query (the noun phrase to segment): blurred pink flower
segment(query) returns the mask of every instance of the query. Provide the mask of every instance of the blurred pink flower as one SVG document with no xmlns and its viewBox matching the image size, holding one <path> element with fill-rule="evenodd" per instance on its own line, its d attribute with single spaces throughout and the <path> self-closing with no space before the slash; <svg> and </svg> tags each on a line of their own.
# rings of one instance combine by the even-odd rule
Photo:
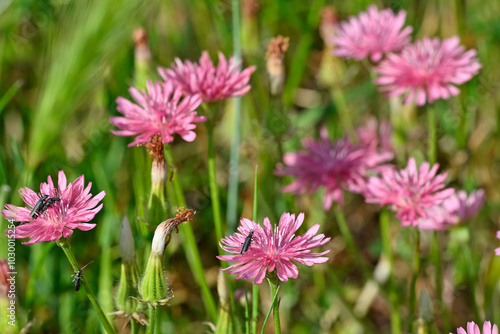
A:
<svg viewBox="0 0 500 334">
<path fill-rule="evenodd" d="M 279 165 L 276 171 L 277 175 L 291 175 L 297 177 L 294 182 L 282 188 L 282 192 L 290 192 L 294 194 L 309 194 L 314 192 L 320 187 L 325 187 L 326 191 L 323 203 L 324 210 L 329 210 L 334 201 L 343 206 L 343 189 L 357 193 L 364 192 L 369 172 L 385 170 L 383 163 L 393 159 L 393 152 L 385 151 L 379 152 L 377 147 L 378 139 L 370 135 L 371 143 L 352 144 L 347 137 L 331 142 L 327 130 L 322 128 L 319 141 L 308 138 L 303 141 L 304 151 L 285 154 L 283 159 L 285 167 Z"/>
<path fill-rule="evenodd" d="M 78 177 L 74 182 L 67 184 L 67 180 L 63 170 L 58 173 L 58 188 L 55 187 L 50 176 L 48 176 L 48 183 L 41 183 L 40 188 L 40 194 L 35 193 L 34 191 L 26 187 L 19 189 L 20 195 L 25 203 L 33 208 L 43 195 L 48 195 L 47 199 L 55 197 L 59 197 L 60 201 L 55 202 L 35 218 L 30 216 L 32 209 L 24 207 L 19 207 L 9 204 L 5 205 L 6 209 L 2 210 L 2 215 L 8 220 L 12 220 L 23 223 L 15 227 L 15 238 L 32 238 L 27 242 L 22 243 L 28 245 L 44 241 L 47 242 L 56 241 L 63 237 L 69 237 L 75 228 L 85 231 L 91 230 L 97 224 L 88 224 L 87 222 L 93 219 L 97 212 L 101 210 L 103 204 L 96 206 L 105 196 L 104 190 L 92 198 L 92 194 L 90 194 L 91 182 L 85 187 L 84 176 Z"/>
<path fill-rule="evenodd" d="M 110 120 L 113 125 L 117 126 L 121 130 L 110 130 L 113 134 L 121 136 L 137 136 L 133 142 L 128 145 L 129 147 L 141 144 L 148 144 L 152 136 L 159 133 L 163 143 L 169 143 L 174 140 L 173 135 L 176 133 L 182 137 L 185 141 L 191 142 L 196 138 L 196 134 L 193 130 L 197 127 L 194 123 L 198 123 L 206 121 L 205 116 L 197 116 L 195 109 L 201 104 L 201 98 L 197 95 L 184 97 L 181 102 L 182 92 L 180 88 L 175 89 L 172 82 L 163 83 L 147 81 L 147 93 L 144 89 L 140 92 L 133 87 L 128 90 L 138 105 L 122 97 L 117 98 L 117 110 L 122 113 L 125 117 L 111 117 Z"/>
<path fill-rule="evenodd" d="M 410 157 L 407 168 L 399 171 L 395 170 L 387 170 L 383 171 L 381 177 L 371 177 L 366 187 L 366 191 L 365 195 L 367 203 L 377 203 L 382 206 L 387 205 L 391 205 L 392 210 L 397 212 L 396 217 L 401 220 L 403 226 L 411 225 L 416 226 L 419 218 L 427 218 L 428 216 L 426 209 L 439 204 L 454 193 L 454 189 L 448 188 L 443 190 L 445 180 L 447 173 L 436 175 L 439 165 L 435 164 L 431 169 L 429 163 L 425 162 L 418 169 L 414 159 Z"/>
<path fill-rule="evenodd" d="M 338 47 L 334 50 L 335 55 L 360 60 L 369 56 L 373 62 L 377 62 L 381 60 L 384 54 L 391 51 L 399 51 L 410 42 L 411 27 L 407 27 L 402 30 L 406 17 L 406 13 L 403 9 L 396 16 L 391 9 L 386 9 L 379 11 L 375 5 L 371 5 L 366 12 L 361 12 L 358 17 L 351 16 L 348 22 L 342 21 L 338 30 L 337 35 L 333 38 L 333 42 Z"/>
<path fill-rule="evenodd" d="M 466 192 L 462 190 L 457 193 L 453 193 L 450 197 L 446 198 L 440 205 L 433 206 L 426 210 L 429 217 L 419 219 L 418 226 L 420 230 L 442 230 L 447 229 L 451 226 L 456 225 L 461 222 L 464 222 L 472 218 L 479 212 L 483 205 L 485 200 L 485 193 L 483 189 L 481 189 L 472 192 L 468 197 Z"/>
<path fill-rule="evenodd" d="M 312 249 L 326 244 L 331 238 L 325 238 L 324 234 L 315 235 L 320 228 L 320 224 L 316 224 L 301 236 L 295 236 L 295 233 L 303 223 L 304 217 L 303 212 L 295 219 L 295 214 L 283 213 L 277 226 L 272 227 L 268 218 L 264 218 L 264 227 L 248 219 L 242 217 L 238 232 L 221 239 L 220 247 L 233 255 L 221 255 L 216 258 L 225 261 L 235 261 L 238 262 L 224 269 L 231 274 L 237 274 L 236 278 L 254 279 L 254 284 L 260 284 L 266 276 L 267 271 L 273 272 L 275 267 L 278 278 L 282 281 L 298 277 L 298 268 L 290 261 L 293 261 L 311 266 L 318 263 L 325 263 L 329 257 L 321 257 L 329 252 L 329 250 L 321 253 L 311 253 Z M 243 244 L 250 231 L 254 232 L 252 241 L 247 251 L 240 255 Z"/>
<path fill-rule="evenodd" d="M 457 334 L 481 334 L 481 331 L 478 326 L 473 322 L 468 322 L 467 325 L 467 330 L 466 330 L 461 327 L 457 329 Z M 485 321 L 483 325 L 483 327 L 482 334 L 498 334 L 498 328 L 496 324 L 491 325 L 491 321 Z M 449 333 L 452 334 L 454 333 Z"/>
<path fill-rule="evenodd" d="M 500 256 L 500 247 L 499 247 L 495 249 L 495 254 Z M 499 239 L 500 239 L 500 231 L 497 231 L 496 238 Z"/>
<path fill-rule="evenodd" d="M 455 85 L 463 84 L 476 75 L 481 67 L 476 57 L 476 51 L 473 49 L 466 51 L 464 47 L 459 44 L 459 37 L 452 37 L 440 42 L 438 37 L 431 39 L 427 37 L 405 47 L 400 54 L 390 54 L 374 69 L 380 76 L 374 81 L 382 86 L 381 90 L 388 92 L 388 97 L 407 95 L 403 103 L 408 103 L 415 99 L 417 105 L 421 106 L 427 102 L 431 103 L 440 98 L 447 99 L 451 96 L 458 95 L 460 91 Z"/>
<path fill-rule="evenodd" d="M 171 69 L 162 67 L 158 67 L 158 71 L 161 77 L 167 81 L 171 80 L 177 85 L 181 87 L 184 93 L 188 95 L 200 94 L 202 100 L 206 103 L 217 100 L 233 97 L 239 97 L 244 95 L 252 88 L 248 84 L 251 74 L 256 70 L 256 66 L 252 66 L 247 68 L 240 73 L 238 69 L 241 63 L 235 61 L 233 56 L 228 61 L 223 54 L 219 51 L 219 63 L 216 69 L 207 51 L 204 51 L 200 59 L 199 64 L 187 60 L 183 63 L 179 58 L 175 58 L 175 64 L 171 63 Z"/>
<path fill-rule="evenodd" d="M 1 258 L 3 259 L 0 259 L 0 298 L 7 299 L 8 297 L 8 292 L 10 287 L 10 283 L 9 279 L 11 278 L 9 267 L 7 260 L 5 258 Z"/>
</svg>

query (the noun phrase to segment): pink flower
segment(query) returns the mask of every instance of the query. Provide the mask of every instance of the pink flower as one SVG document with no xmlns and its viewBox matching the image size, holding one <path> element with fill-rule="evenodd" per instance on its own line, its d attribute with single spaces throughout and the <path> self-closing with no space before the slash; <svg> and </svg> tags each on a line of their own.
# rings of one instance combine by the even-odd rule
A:
<svg viewBox="0 0 500 334">
<path fill-rule="evenodd" d="M 167 81 L 172 80 L 176 85 L 180 86 L 186 95 L 200 94 L 202 99 L 205 103 L 230 97 L 239 97 L 244 95 L 252 88 L 248 84 L 251 75 L 256 69 L 255 65 L 247 68 L 241 72 L 238 71 L 241 62 L 236 62 L 233 57 L 227 60 L 221 52 L 219 52 L 219 63 L 216 69 L 207 51 L 204 51 L 200 59 L 199 64 L 187 60 L 183 63 L 179 58 L 175 58 L 175 63 L 171 64 L 172 69 L 158 67 L 158 71 L 162 78 Z"/>
<path fill-rule="evenodd" d="M 24 202 L 33 208 L 44 195 L 48 195 L 47 200 L 51 198 L 58 197 L 60 201 L 55 201 L 44 211 L 34 218 L 30 215 L 32 209 L 24 207 L 19 207 L 9 204 L 4 205 L 7 208 L 1 211 L 6 220 L 12 220 L 23 223 L 15 228 L 15 238 L 32 238 L 27 242 L 22 243 L 28 245 L 44 241 L 48 242 L 52 241 L 56 241 L 63 237 L 69 237 L 75 228 L 85 231 L 91 230 L 97 224 L 92 224 L 84 223 L 93 219 L 97 212 L 101 210 L 103 204 L 96 206 L 105 196 L 104 190 L 92 198 L 92 194 L 90 194 L 91 182 L 85 187 L 84 176 L 78 177 L 74 182 L 67 184 L 67 180 L 63 170 L 58 173 L 58 186 L 56 189 L 50 176 L 48 176 L 48 183 L 41 183 L 40 188 L 40 195 L 26 187 L 18 190 Z"/>
<path fill-rule="evenodd" d="M 221 255 L 216 258 L 225 261 L 235 261 L 238 262 L 224 269 L 233 274 L 237 274 L 236 278 L 254 279 L 254 284 L 260 284 L 265 277 L 267 271 L 273 272 L 276 267 L 277 277 L 282 281 L 298 277 L 298 268 L 290 261 L 293 261 L 311 266 L 314 264 L 327 262 L 328 258 L 321 256 L 327 254 L 330 250 L 320 253 L 311 253 L 312 249 L 326 244 L 330 239 L 321 234 L 315 236 L 321 226 L 317 223 L 301 236 L 295 236 L 295 233 L 303 223 L 304 217 L 303 212 L 295 219 L 295 214 L 283 213 L 277 226 L 272 227 L 268 218 L 264 218 L 264 227 L 248 219 L 242 217 L 238 232 L 232 235 L 221 239 L 220 247 L 233 255 Z M 253 239 L 248 250 L 241 255 L 242 245 L 251 231 L 253 231 Z"/>
<path fill-rule="evenodd" d="M 282 188 L 282 192 L 289 192 L 296 194 L 313 193 L 320 187 L 325 187 L 326 191 L 323 206 L 325 210 L 329 210 L 333 202 L 343 204 L 343 189 L 362 194 L 365 188 L 368 176 L 368 172 L 381 170 L 384 162 L 391 160 L 393 156 L 393 152 L 378 152 L 377 146 L 378 140 L 370 144 L 364 143 L 357 145 L 353 144 L 346 138 L 332 142 L 329 138 L 327 131 L 322 128 L 321 137 L 318 141 L 309 138 L 304 140 L 303 144 L 306 150 L 287 154 L 283 158 L 286 167 L 278 166 L 276 173 L 280 175 L 289 175 L 296 176 L 296 181 Z"/>
<path fill-rule="evenodd" d="M 341 22 L 337 35 L 332 41 L 338 46 L 334 51 L 335 55 L 360 60 L 369 56 L 373 62 L 377 62 L 382 58 L 385 53 L 392 51 L 399 51 L 410 42 L 411 27 L 407 27 L 401 30 L 405 22 L 406 14 L 404 10 L 395 15 L 391 9 L 386 9 L 378 11 L 376 5 L 371 5 L 366 12 L 361 12 L 358 17 L 351 16 L 348 22 Z"/>
<path fill-rule="evenodd" d="M 495 254 L 500 256 L 500 247 L 498 248 L 495 249 Z M 500 239 L 500 231 L 497 231 L 496 238 L 499 239 Z"/>
<path fill-rule="evenodd" d="M 468 322 L 467 325 L 467 330 L 466 330 L 461 327 L 457 329 L 457 334 L 481 334 L 481 332 L 478 326 L 473 322 Z M 498 334 L 498 328 L 496 324 L 493 324 L 493 328 L 491 325 L 490 321 L 485 321 L 483 325 L 483 327 L 482 334 Z"/>
<path fill-rule="evenodd" d="M 472 192 L 468 197 L 466 192 L 462 190 L 457 193 L 453 193 L 450 197 L 447 198 L 439 205 L 434 206 L 426 210 L 429 217 L 419 219 L 418 226 L 420 230 L 441 230 L 448 229 L 449 227 L 473 218 L 481 209 L 485 200 L 485 193 L 483 189 L 479 189 L 479 190 Z"/>
<path fill-rule="evenodd" d="M 403 103 L 408 103 L 414 99 L 419 107 L 427 102 L 431 103 L 440 98 L 447 99 L 451 96 L 458 95 L 460 91 L 455 85 L 463 84 L 476 75 L 481 67 L 476 57 L 476 51 L 472 49 L 465 52 L 465 48 L 459 44 L 459 37 L 452 37 L 441 42 L 438 37 L 431 39 L 427 37 L 405 47 L 400 54 L 390 54 L 374 69 L 380 76 L 374 81 L 382 87 L 382 91 L 388 92 L 388 97 L 407 95 Z"/>
<path fill-rule="evenodd" d="M 196 133 L 192 131 L 197 127 L 194 123 L 206 122 L 206 118 L 202 116 L 197 116 L 196 108 L 200 105 L 201 101 L 200 97 L 196 95 L 184 97 L 181 102 L 182 92 L 180 88 L 174 89 L 172 82 L 162 83 L 147 81 L 147 93 L 144 89 L 140 92 L 134 88 L 129 89 L 130 94 L 139 105 L 136 104 L 122 97 L 117 98 L 117 110 L 122 113 L 125 117 L 111 117 L 110 120 L 113 125 L 117 126 L 121 130 L 110 130 L 113 134 L 121 136 L 137 136 L 133 142 L 128 145 L 129 147 L 141 144 L 146 144 L 150 142 L 149 138 L 156 134 L 160 134 L 163 143 L 169 143 L 174 140 L 173 135 L 176 133 L 182 137 L 185 141 L 192 142 L 196 137 Z"/>
<path fill-rule="evenodd" d="M 392 170 L 387 170 L 383 171 L 381 177 L 371 177 L 367 185 L 365 195 L 367 203 L 377 203 L 383 206 L 390 205 L 393 210 L 397 212 L 396 217 L 401 220 L 403 226 L 411 225 L 416 226 L 419 218 L 427 218 L 428 216 L 426 209 L 439 204 L 454 193 L 454 189 L 448 188 L 443 190 L 447 173 L 436 175 L 439 165 L 435 164 L 430 170 L 430 164 L 425 161 L 418 170 L 414 158 L 410 158 L 408 162 L 407 168 L 400 171 Z"/>
</svg>

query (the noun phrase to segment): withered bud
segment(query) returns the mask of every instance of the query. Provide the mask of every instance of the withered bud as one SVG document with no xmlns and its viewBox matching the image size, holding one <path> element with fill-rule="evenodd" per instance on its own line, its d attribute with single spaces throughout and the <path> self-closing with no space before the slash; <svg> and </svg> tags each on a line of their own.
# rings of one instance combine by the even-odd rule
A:
<svg viewBox="0 0 500 334">
<path fill-rule="evenodd" d="M 179 208 L 176 216 L 160 223 L 157 227 L 153 238 L 152 245 L 152 251 L 163 255 L 164 250 L 170 241 L 170 235 L 174 228 L 177 229 L 177 226 L 182 223 L 188 221 L 194 221 L 194 216 L 196 213 L 196 211 L 189 209 L 183 210 L 183 208 Z M 165 239 L 169 236 L 168 240 Z"/>
<path fill-rule="evenodd" d="M 260 10 L 261 6 L 258 0 L 244 0 L 241 2 L 242 6 L 242 12 L 243 16 L 248 17 L 255 17 L 258 13 Z"/>
<path fill-rule="evenodd" d="M 135 57 L 136 61 L 141 62 L 149 62 L 152 58 L 151 52 L 148 43 L 148 37 L 147 33 L 145 29 L 141 27 L 138 28 L 133 31 L 133 38 L 135 46 Z"/>
<path fill-rule="evenodd" d="M 152 189 L 152 193 L 160 193 L 165 184 L 167 177 L 167 164 L 165 158 L 163 145 L 160 134 L 156 134 L 150 137 L 150 142 L 144 145 L 147 149 L 148 154 L 152 157 L 153 160 L 151 172 Z"/>
<path fill-rule="evenodd" d="M 284 85 L 285 77 L 285 69 L 283 63 L 284 55 L 288 48 L 289 44 L 289 38 L 279 35 L 271 40 L 268 47 L 266 54 L 267 66 L 267 70 L 269 75 L 270 85 L 270 91 L 272 95 L 277 95 L 281 94 Z"/>
<path fill-rule="evenodd" d="M 336 11 L 333 6 L 327 6 L 322 9 L 321 15 L 321 21 L 319 29 L 322 38 L 326 48 L 333 48 L 334 44 L 333 44 L 332 40 L 335 35 L 338 28 L 338 16 Z"/>
</svg>

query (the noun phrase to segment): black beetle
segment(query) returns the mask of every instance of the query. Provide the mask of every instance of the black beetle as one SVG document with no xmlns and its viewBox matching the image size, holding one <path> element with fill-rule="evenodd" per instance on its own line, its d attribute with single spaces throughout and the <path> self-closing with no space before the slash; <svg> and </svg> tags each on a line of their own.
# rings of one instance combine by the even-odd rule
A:
<svg viewBox="0 0 500 334">
<path fill-rule="evenodd" d="M 254 230 L 251 230 L 246 238 L 245 239 L 243 244 L 242 242 L 242 246 L 240 254 L 241 255 L 248 250 L 250 246 L 253 239 Z"/>
<path fill-rule="evenodd" d="M 48 195 L 43 195 L 36 203 L 31 212 L 30 215 L 32 218 L 36 219 L 41 212 L 40 213 L 41 206 L 42 208 L 44 204 L 46 199 L 50 196 Z"/>
<path fill-rule="evenodd" d="M 70 276 L 74 278 L 72 282 L 73 283 L 74 281 L 74 289 L 75 291 L 79 291 L 81 283 L 81 279 L 83 278 L 82 270 L 87 266 L 93 262 L 95 261 L 92 261 L 90 262 L 81 268 L 79 268 L 78 272 L 74 272 L 76 273 Z"/>
</svg>

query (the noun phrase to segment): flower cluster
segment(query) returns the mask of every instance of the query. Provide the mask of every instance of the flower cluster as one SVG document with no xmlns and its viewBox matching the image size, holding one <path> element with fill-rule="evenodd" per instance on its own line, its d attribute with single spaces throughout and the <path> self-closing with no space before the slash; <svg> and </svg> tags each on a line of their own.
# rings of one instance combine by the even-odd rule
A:
<svg viewBox="0 0 500 334">
<path fill-rule="evenodd" d="M 426 37 L 410 45 L 411 27 L 407 27 L 402 30 L 406 16 L 406 11 L 401 11 L 396 15 L 389 9 L 378 11 L 375 6 L 370 6 L 367 12 L 362 12 L 356 17 L 352 17 L 347 21 L 341 22 L 337 34 L 332 40 L 337 46 L 334 53 L 339 56 L 360 60 L 369 56 L 373 62 L 380 62 L 374 69 L 380 76 L 374 80 L 390 97 L 405 95 L 404 104 L 414 101 L 420 106 L 426 103 L 432 103 L 438 99 L 445 99 L 459 94 L 459 90 L 455 85 L 460 85 L 468 81 L 477 74 L 481 66 L 476 57 L 476 51 L 472 49 L 467 51 L 460 44 L 459 38 L 455 36 L 441 41 L 438 37 L 432 38 Z"/>
<path fill-rule="evenodd" d="M 277 226 L 272 226 L 267 216 L 262 226 L 246 218 L 241 219 L 241 225 L 236 233 L 221 239 L 220 247 L 231 254 L 218 256 L 221 261 L 236 261 L 236 263 L 224 269 L 232 274 L 237 274 L 236 278 L 254 279 L 254 284 L 261 284 L 267 272 L 271 273 L 276 269 L 277 277 L 282 281 L 298 277 L 298 268 L 290 261 L 293 261 L 311 266 L 318 263 L 323 263 L 327 261 L 328 257 L 322 257 L 330 251 L 318 253 L 311 253 L 312 249 L 326 244 L 330 239 L 321 234 L 317 235 L 320 225 L 316 224 L 301 236 L 295 236 L 295 232 L 299 229 L 304 220 L 304 213 L 300 213 L 296 219 L 294 214 L 283 213 Z M 243 252 L 242 246 L 252 230 L 253 232 L 253 239 L 248 249 Z"/>
<path fill-rule="evenodd" d="M 196 139 L 195 127 L 197 123 L 206 122 L 206 117 L 197 115 L 196 109 L 202 101 L 206 103 L 216 100 L 245 95 L 252 87 L 248 84 L 251 74 L 256 70 L 255 65 L 239 72 L 240 62 L 236 62 L 233 57 L 228 60 L 219 52 L 219 63 L 216 69 L 206 50 L 201 57 L 199 65 L 188 61 L 182 63 L 177 57 L 171 69 L 159 67 L 158 71 L 165 82 L 147 82 L 147 90 L 140 91 L 132 87 L 128 90 L 136 103 L 122 97 L 117 98 L 117 109 L 125 117 L 111 117 L 110 122 L 120 130 L 111 130 L 113 134 L 121 136 L 137 136 L 129 146 L 134 146 L 149 143 L 151 137 L 159 133 L 164 144 L 174 141 L 173 135 L 178 134 L 184 140 L 190 142 Z"/>
<path fill-rule="evenodd" d="M 429 163 L 425 162 L 418 169 L 414 158 L 410 158 L 407 167 L 401 171 L 393 170 L 387 170 L 383 171 L 381 177 L 371 177 L 366 187 L 365 199 L 369 203 L 377 203 L 382 206 L 386 205 L 390 205 L 393 210 L 397 212 L 396 217 L 401 220 L 403 226 L 411 225 L 415 227 L 418 223 L 419 218 L 427 218 L 429 215 L 427 211 L 430 207 L 441 204 L 443 201 L 454 193 L 454 189 L 449 188 L 444 189 L 444 184 L 447 174 L 436 174 L 439 166 L 437 163 L 431 168 Z"/>
<path fill-rule="evenodd" d="M 343 205 L 343 190 L 359 193 L 364 193 L 369 173 L 385 170 L 389 167 L 383 163 L 393 159 L 393 152 L 386 136 L 390 131 L 390 127 L 385 123 L 384 127 L 388 132 L 383 133 L 380 140 L 375 127 L 369 126 L 358 131 L 363 133 L 359 144 L 353 144 L 347 137 L 336 141 L 331 141 L 326 130 L 322 129 L 320 139 L 316 141 L 310 138 L 305 139 L 303 143 L 305 150 L 286 154 L 283 159 L 285 166 L 278 165 L 277 175 L 291 175 L 297 177 L 294 182 L 284 187 L 282 191 L 297 194 L 314 193 L 319 187 L 325 187 L 326 191 L 323 203 L 324 210 L 329 210 L 334 201 Z M 384 144 L 382 149 L 378 148 L 379 142 Z"/>
<path fill-rule="evenodd" d="M 97 224 L 88 224 L 101 209 L 103 204 L 98 205 L 105 195 L 104 190 L 92 198 L 90 191 L 91 182 L 85 187 L 84 175 L 77 178 L 74 182 L 67 184 L 67 180 L 63 170 L 58 173 L 58 185 L 56 188 L 50 176 L 48 176 L 48 182 L 40 184 L 40 194 L 35 193 L 34 191 L 26 187 L 19 189 L 19 192 L 24 202 L 33 208 L 45 197 L 47 200 L 53 198 L 58 198 L 58 201 L 54 201 L 42 212 L 37 215 L 33 216 L 33 209 L 25 207 L 19 207 L 9 204 L 5 205 L 6 209 L 2 210 L 2 215 L 7 219 L 23 223 L 15 228 L 15 238 L 32 238 L 27 242 L 22 243 L 28 245 L 45 241 L 45 242 L 56 241 L 63 237 L 65 238 L 71 236 L 74 228 L 86 231 L 93 229 Z"/>
</svg>

